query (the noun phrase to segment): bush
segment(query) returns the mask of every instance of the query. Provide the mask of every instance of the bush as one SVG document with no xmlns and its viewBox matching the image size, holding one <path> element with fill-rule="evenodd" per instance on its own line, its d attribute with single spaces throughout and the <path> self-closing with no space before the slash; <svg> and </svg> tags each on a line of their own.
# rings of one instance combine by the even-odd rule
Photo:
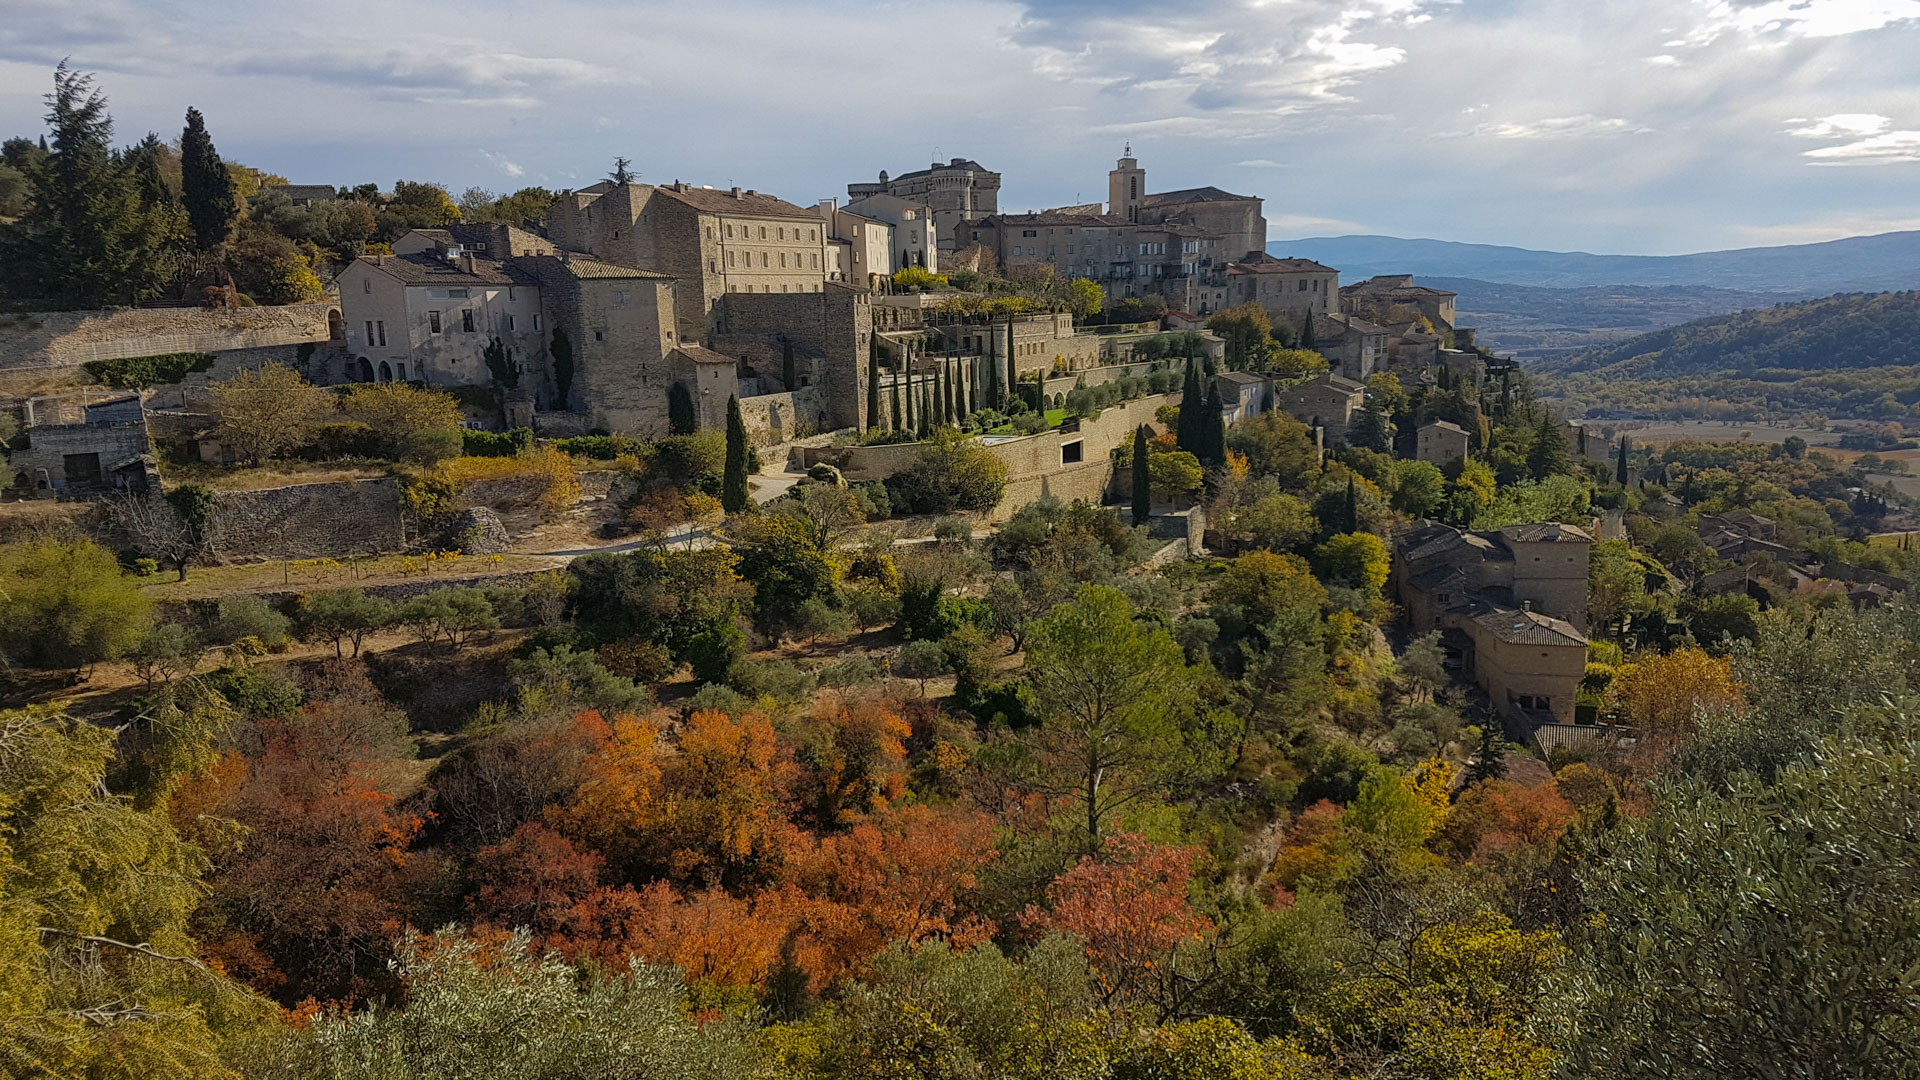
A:
<svg viewBox="0 0 1920 1080">
<path fill-rule="evenodd" d="M 531 445 L 532 433 L 529 428 L 515 428 L 504 432 L 495 432 L 466 429 L 462 435 L 462 452 L 464 456 L 487 457 L 514 457 Z"/>
<path fill-rule="evenodd" d="M 567 454 L 597 460 L 610 461 L 622 456 L 638 456 L 646 449 L 639 441 L 623 435 L 587 435 L 552 440 L 551 445 Z"/>
<path fill-rule="evenodd" d="M 687 661 L 695 678 L 708 683 L 724 683 L 734 663 L 747 653 L 746 635 L 731 620 L 715 623 L 696 634 L 689 640 L 683 659 Z"/>
<path fill-rule="evenodd" d="M 770 698 L 785 704 L 798 704 L 806 700 L 813 692 L 817 685 L 816 677 L 810 672 L 789 661 L 754 661 L 743 658 L 732 663 L 727 675 L 727 686 L 752 699 Z"/>
<path fill-rule="evenodd" d="M 221 644 L 232 644 L 251 638 L 265 648 L 276 649 L 285 645 L 289 638 L 292 624 L 290 619 L 275 609 L 262 597 L 250 595 L 240 595 L 222 599 L 219 603 L 213 634 L 214 641 Z"/>
<path fill-rule="evenodd" d="M 216 358 L 212 353 L 184 352 L 141 357 L 88 361 L 82 366 L 93 383 L 120 389 L 141 389 L 158 384 L 172 384 L 181 382 L 187 374 L 209 370 Z"/>
<path fill-rule="evenodd" d="M 935 540 L 942 544 L 962 545 L 971 542 L 973 534 L 973 524 L 966 519 L 957 517 L 945 517 L 936 522 L 933 533 Z"/>
<path fill-rule="evenodd" d="M 597 709 L 607 716 L 644 709 L 653 703 L 650 690 L 628 678 L 616 675 L 601 665 L 594 653 L 578 651 L 560 644 L 551 651 L 535 648 L 527 658 L 510 664 L 510 675 L 521 695 L 523 707 L 536 704 L 548 706 L 573 705 Z"/>
<path fill-rule="evenodd" d="M 849 689 L 874 683 L 879 677 L 879 668 L 871 659 L 861 655 L 855 655 L 823 667 L 817 675 L 819 686 L 835 689 Z"/>
<path fill-rule="evenodd" d="M 602 666 L 617 675 L 645 684 L 656 684 L 669 678 L 681 667 L 668 650 L 657 644 L 641 638 L 630 638 L 600 646 L 597 657 Z"/>
<path fill-rule="evenodd" d="M 0 660 L 50 669 L 74 668 L 123 655 L 141 640 L 151 622 L 152 603 L 132 580 L 123 575 L 115 555 L 91 541 L 47 537 L 0 546 Z"/>
<path fill-rule="evenodd" d="M 244 718 L 291 718 L 304 700 L 299 688 L 284 676 L 266 666 L 245 664 L 238 664 L 221 668 L 203 677 L 204 684 L 223 698 Z"/>
<path fill-rule="evenodd" d="M 885 481 L 894 512 L 909 514 L 948 514 L 958 511 L 986 511 L 996 507 L 1004 493 L 1007 471 L 1006 465 L 976 441 L 949 430 L 936 435 L 913 464 Z"/>
</svg>

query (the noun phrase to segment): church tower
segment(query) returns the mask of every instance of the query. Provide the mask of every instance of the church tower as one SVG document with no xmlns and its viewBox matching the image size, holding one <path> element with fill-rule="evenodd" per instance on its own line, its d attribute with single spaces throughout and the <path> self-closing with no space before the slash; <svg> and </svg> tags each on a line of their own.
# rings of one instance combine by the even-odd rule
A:
<svg viewBox="0 0 1920 1080">
<path fill-rule="evenodd" d="M 1136 222 L 1146 191 L 1145 170 L 1139 167 L 1128 142 L 1116 167 L 1109 174 L 1109 189 L 1108 214 L 1119 216 L 1130 222 Z"/>
</svg>

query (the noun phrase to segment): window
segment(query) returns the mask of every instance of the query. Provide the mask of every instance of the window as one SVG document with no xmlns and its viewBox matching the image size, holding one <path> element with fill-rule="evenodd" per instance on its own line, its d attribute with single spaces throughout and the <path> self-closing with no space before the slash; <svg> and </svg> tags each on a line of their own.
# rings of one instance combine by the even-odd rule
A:
<svg viewBox="0 0 1920 1080">
<path fill-rule="evenodd" d="M 1037 230 L 1023 230 L 1022 235 L 1023 238 L 1030 238 L 1037 237 Z"/>
<path fill-rule="evenodd" d="M 726 238 L 731 238 L 734 236 L 732 223 L 729 223 L 724 226 L 724 234 Z"/>
<path fill-rule="evenodd" d="M 542 316 L 539 314 L 534 314 L 532 318 L 532 329 L 539 332 L 542 328 Z"/>
<path fill-rule="evenodd" d="M 371 277 L 363 278 L 363 293 L 371 293 Z"/>
<path fill-rule="evenodd" d="M 511 302 L 516 300 L 516 289 L 511 286 L 507 290 L 507 299 Z"/>
<path fill-rule="evenodd" d="M 456 289 L 449 289 L 447 294 L 450 299 L 465 299 L 469 297 L 469 290 L 462 288 Z"/>
<path fill-rule="evenodd" d="M 764 225 L 759 227 L 759 238 L 763 240 L 767 239 L 767 229 Z"/>
<path fill-rule="evenodd" d="M 365 340 L 367 345 L 372 346 L 375 342 L 375 330 L 373 320 L 368 320 L 365 325 L 366 327 L 366 336 Z"/>
<path fill-rule="evenodd" d="M 604 341 L 604 331 L 600 330 L 594 330 L 594 341 L 599 342 Z"/>
<path fill-rule="evenodd" d="M 466 333 L 471 333 L 475 332 L 474 312 L 470 309 L 461 309 L 462 323 L 462 331 Z"/>
<path fill-rule="evenodd" d="M 761 254 L 761 264 L 762 268 L 767 268 L 770 264 L 770 257 L 768 252 L 763 251 Z"/>
<path fill-rule="evenodd" d="M 1083 440 L 1061 444 L 1061 461 L 1063 465 L 1080 463 L 1083 461 L 1084 447 Z"/>
<path fill-rule="evenodd" d="M 516 320 L 514 315 L 509 314 L 505 317 L 506 325 L 506 329 L 510 332 L 516 331 Z"/>
<path fill-rule="evenodd" d="M 777 228 L 777 238 L 783 242 L 786 238 L 786 231 L 784 227 Z"/>
<path fill-rule="evenodd" d="M 787 267 L 787 253 L 781 252 L 779 255 L 779 266 L 783 269 Z"/>
<path fill-rule="evenodd" d="M 818 233 L 817 229 L 809 229 L 809 240 L 818 241 Z"/>
<path fill-rule="evenodd" d="M 810 261 L 811 267 L 817 269 L 819 266 L 819 256 L 817 252 L 810 255 Z"/>
<path fill-rule="evenodd" d="M 706 238 L 710 240 L 714 238 L 714 228 L 709 224 L 705 229 Z"/>
<path fill-rule="evenodd" d="M 717 273 L 717 260 L 709 260 L 709 274 Z"/>
<path fill-rule="evenodd" d="M 727 265 L 731 268 L 736 265 L 735 258 L 735 252 L 731 251 L 727 251 Z"/>
<path fill-rule="evenodd" d="M 375 325 L 377 332 L 378 344 L 383 347 L 387 345 L 387 338 L 383 320 L 376 320 Z"/>
<path fill-rule="evenodd" d="M 441 312 L 437 310 L 430 310 L 428 313 L 429 329 L 430 333 L 438 333 L 442 332 Z"/>
</svg>

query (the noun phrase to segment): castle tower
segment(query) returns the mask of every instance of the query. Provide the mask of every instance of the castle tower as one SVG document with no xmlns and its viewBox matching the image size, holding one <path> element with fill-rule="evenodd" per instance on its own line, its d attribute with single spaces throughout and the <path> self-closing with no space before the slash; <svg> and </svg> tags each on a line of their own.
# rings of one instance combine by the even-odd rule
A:
<svg viewBox="0 0 1920 1080">
<path fill-rule="evenodd" d="M 1130 222 L 1138 221 L 1138 212 L 1146 193 L 1146 174 L 1132 155 L 1130 143 L 1127 143 L 1116 168 L 1109 172 L 1109 189 L 1108 212 L 1113 215 L 1123 217 Z"/>
</svg>

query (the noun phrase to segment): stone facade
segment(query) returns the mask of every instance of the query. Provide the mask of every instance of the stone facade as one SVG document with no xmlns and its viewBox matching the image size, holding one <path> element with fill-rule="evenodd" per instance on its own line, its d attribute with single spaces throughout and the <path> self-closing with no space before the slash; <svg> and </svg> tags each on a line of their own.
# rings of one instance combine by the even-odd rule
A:
<svg viewBox="0 0 1920 1080">
<path fill-rule="evenodd" d="M 1386 366 L 1388 331 L 1384 328 L 1357 317 L 1339 313 L 1314 316 L 1315 348 L 1328 359 L 1334 372 L 1350 380 L 1363 383 L 1376 371 Z"/>
<path fill-rule="evenodd" d="M 25 429 L 27 446 L 13 451 L 5 462 L 6 488 L 21 497 L 89 498 L 120 492 L 141 492 L 159 486 L 143 405 L 136 394 L 79 405 L 79 418 L 56 408 L 41 409 L 36 415 L 63 422 L 34 422 Z"/>
<path fill-rule="evenodd" d="M 868 292 L 830 282 L 821 292 L 806 294 L 734 294 L 726 296 L 714 311 L 714 344 L 728 354 L 741 357 L 763 374 L 780 374 L 784 341 L 793 344 L 800 387 L 816 387 L 826 412 L 825 425 L 830 428 L 857 427 L 865 423 L 867 358 L 874 333 L 872 297 Z"/>
<path fill-rule="evenodd" d="M 1399 322 L 1401 314 L 1415 311 L 1424 316 L 1435 331 L 1451 331 L 1457 321 L 1456 306 L 1457 293 L 1415 285 L 1411 274 L 1398 275 L 1380 275 L 1339 289 L 1340 310 L 1377 322 L 1388 323 Z"/>
<path fill-rule="evenodd" d="M 845 210 L 887 224 L 890 228 L 892 269 L 897 270 L 916 265 L 939 272 L 939 234 L 933 208 L 923 203 L 890 195 L 874 195 L 851 201 Z"/>
<path fill-rule="evenodd" d="M 435 387 L 491 385 L 492 375 L 481 354 L 496 337 L 525 365 L 541 355 L 546 331 L 536 279 L 515 265 L 480 258 L 454 250 L 358 258 L 337 277 L 345 319 L 344 342 L 351 355 L 325 382 L 420 381 Z"/>
<path fill-rule="evenodd" d="M 1278 258 L 1261 254 L 1256 258 L 1250 258 L 1226 268 L 1230 306 L 1258 303 L 1274 322 L 1299 327 L 1309 315 L 1322 315 L 1338 311 L 1339 271 L 1308 259 Z"/>
<path fill-rule="evenodd" d="M 1275 406 L 1309 427 L 1319 426 L 1324 434 L 1325 445 L 1330 447 L 1344 445 L 1352 414 L 1362 407 L 1364 400 L 1364 388 L 1356 382 L 1328 373 L 1305 382 L 1275 389 Z"/>
<path fill-rule="evenodd" d="M 674 324 L 676 283 L 662 274 L 576 257 L 541 256 L 516 261 L 539 283 L 540 303 L 556 329 L 565 330 L 573 355 L 573 374 L 565 400 L 560 400 L 549 340 L 543 362 L 522 373 L 553 411 L 578 411 L 588 415 L 590 427 L 645 437 L 664 436 L 668 430 L 668 392 L 677 375 L 668 356 L 678 345 Z"/>
<path fill-rule="evenodd" d="M 722 297 L 731 294 L 820 293 L 828 279 L 827 231 L 817 212 L 753 190 L 704 188 L 676 181 L 672 185 L 600 184 L 561 198 L 548 212 L 548 236 L 562 249 L 587 253 L 616 264 L 644 268 L 672 277 L 676 282 L 676 328 L 682 341 L 705 344 L 710 329 L 709 316 Z"/>
<path fill-rule="evenodd" d="M 1416 434 L 1416 460 L 1429 462 L 1446 469 L 1464 461 L 1468 456 L 1471 438 L 1466 430 L 1448 421 L 1434 421 L 1420 427 Z"/>
<path fill-rule="evenodd" d="M 963 221 L 996 214 L 1001 175 L 968 159 L 955 157 L 945 164 L 934 162 L 927 169 L 891 177 L 883 169 L 877 182 L 848 184 L 849 200 L 858 201 L 877 196 L 891 196 L 932 209 L 935 234 L 940 251 L 954 251 L 956 230 Z"/>
</svg>

